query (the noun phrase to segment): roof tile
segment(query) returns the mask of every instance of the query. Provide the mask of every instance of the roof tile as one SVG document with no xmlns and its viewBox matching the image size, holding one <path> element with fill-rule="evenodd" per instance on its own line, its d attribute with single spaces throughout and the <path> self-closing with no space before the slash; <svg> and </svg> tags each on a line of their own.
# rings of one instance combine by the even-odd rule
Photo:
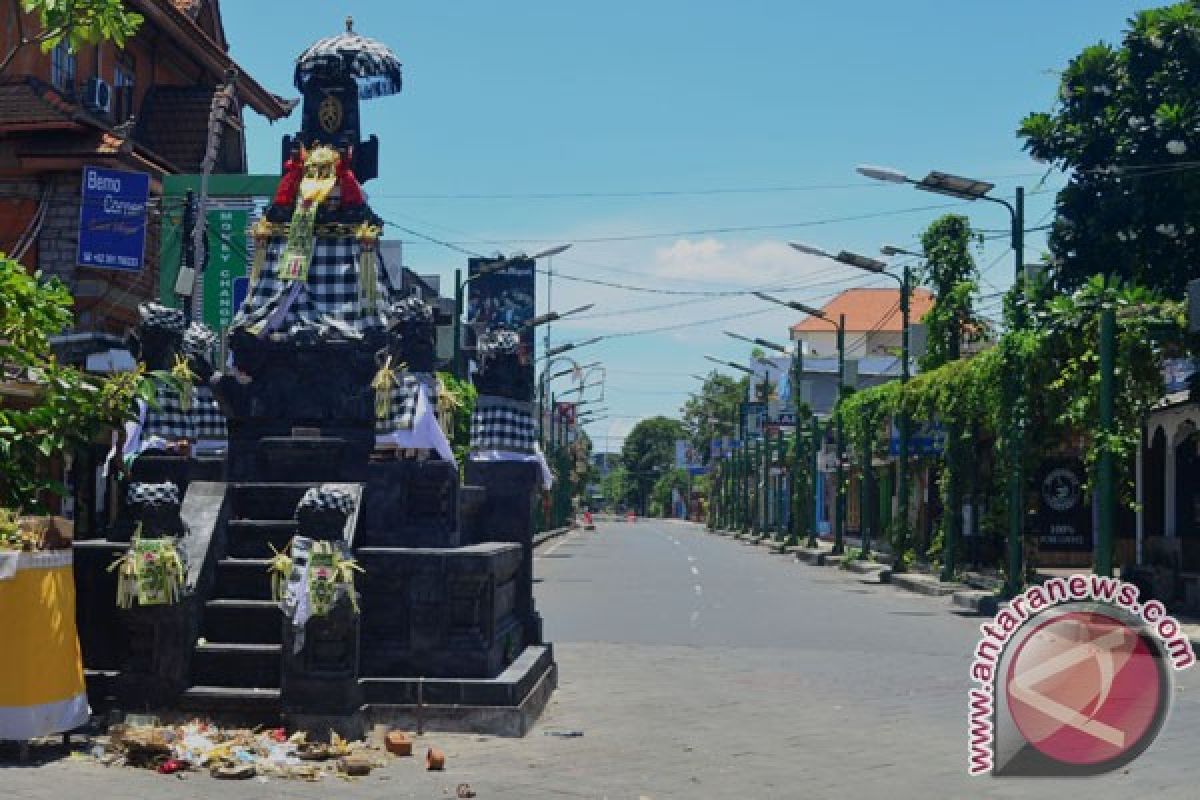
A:
<svg viewBox="0 0 1200 800">
<path fill-rule="evenodd" d="M 835 320 L 842 314 L 846 315 L 845 328 L 846 332 L 902 332 L 902 319 L 899 311 L 900 289 L 880 288 L 856 288 L 843 291 L 827 303 L 822 309 L 829 317 Z M 910 322 L 919 322 L 933 305 L 935 295 L 927 289 L 913 288 L 910 300 Z M 791 326 L 792 331 L 798 333 L 826 333 L 832 330 L 826 321 L 811 316 Z"/>
</svg>

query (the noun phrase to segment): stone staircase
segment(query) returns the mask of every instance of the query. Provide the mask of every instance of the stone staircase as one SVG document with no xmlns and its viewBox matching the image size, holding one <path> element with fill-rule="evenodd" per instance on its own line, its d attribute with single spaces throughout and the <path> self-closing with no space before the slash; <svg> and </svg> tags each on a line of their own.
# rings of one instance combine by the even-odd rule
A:
<svg viewBox="0 0 1200 800">
<path fill-rule="evenodd" d="M 203 608 L 200 639 L 195 646 L 191 669 L 192 685 L 182 696 L 181 705 L 190 710 L 247 712 L 260 716 L 279 711 L 283 616 L 271 597 L 268 565 L 276 550 L 283 551 L 296 532 L 294 509 L 305 491 L 318 483 L 234 483 L 229 485 L 229 516 L 225 525 L 224 552 L 217 562 L 213 588 Z"/>
</svg>

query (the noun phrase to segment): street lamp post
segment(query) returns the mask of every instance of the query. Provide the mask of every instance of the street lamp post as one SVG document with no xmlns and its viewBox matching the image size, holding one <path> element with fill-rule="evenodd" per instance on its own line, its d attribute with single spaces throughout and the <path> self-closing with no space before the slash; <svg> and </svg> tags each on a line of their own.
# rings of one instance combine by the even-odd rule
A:
<svg viewBox="0 0 1200 800">
<path fill-rule="evenodd" d="M 791 350 L 792 395 L 795 418 L 796 441 L 797 445 L 795 457 L 792 461 L 789 482 L 793 499 L 793 508 L 788 520 L 788 530 L 785 545 L 796 546 L 799 541 L 799 518 L 800 476 L 801 472 L 799 442 L 799 433 L 802 422 L 802 403 L 799 389 L 801 376 L 803 371 L 803 354 L 798 342 Z M 783 354 L 787 354 L 790 348 L 766 339 L 746 336 L 730 331 L 723 331 L 727 336 Z"/>
<path fill-rule="evenodd" d="M 761 299 L 791 308 L 821 320 L 835 327 L 837 333 L 838 375 L 837 398 L 839 403 L 844 394 L 845 384 L 845 314 L 840 314 L 837 322 L 833 321 L 825 311 L 794 301 L 784 301 L 761 292 L 753 292 Z M 837 452 L 835 504 L 836 515 L 833 553 L 839 555 L 844 552 L 844 533 L 845 511 L 844 480 L 845 443 L 842 422 L 838 414 L 836 424 L 836 446 Z"/>
<path fill-rule="evenodd" d="M 910 184 L 919 189 L 970 201 L 985 200 L 1002 206 L 1009 212 L 1011 227 L 1011 245 L 1014 252 L 1014 282 L 1019 288 L 1024 282 L 1024 187 L 1016 187 L 1014 203 L 990 195 L 994 183 L 933 171 L 920 181 L 910 179 L 901 171 L 886 167 L 864 165 L 857 168 L 858 172 L 866 177 L 892 183 Z M 1022 555 L 1024 509 L 1023 442 L 1024 430 L 1022 377 L 1015 368 L 1006 372 L 1010 402 L 1009 439 L 1010 461 L 1008 486 L 1009 492 L 1009 525 L 1007 546 L 1006 595 L 1013 598 L 1023 586 Z M 1018 330 L 1024 326 L 1023 305 L 1017 303 L 1012 326 Z M 959 514 L 961 509 L 952 509 L 951 513 Z"/>
<path fill-rule="evenodd" d="M 452 372 L 455 377 L 461 379 L 465 378 L 465 372 L 462 355 L 462 318 L 464 310 L 464 291 L 467 284 L 485 275 L 492 274 L 526 258 L 535 261 L 542 258 L 547 258 L 564 252 L 572 246 L 568 243 L 547 249 L 531 256 L 513 256 L 482 265 L 476 274 L 463 279 L 461 269 L 455 269 L 455 315 L 453 327 L 453 351 Z"/>
<path fill-rule="evenodd" d="M 909 327 L 912 283 L 910 268 L 907 263 L 903 265 L 901 277 L 889 272 L 886 263 L 880 260 L 843 250 L 834 255 L 815 247 L 798 243 L 790 243 L 793 248 L 804 253 L 828 258 L 855 268 L 894 279 L 899 284 L 900 306 L 902 317 L 901 348 L 901 384 L 908 383 L 910 376 Z M 902 412 L 899 419 L 898 478 L 898 515 L 903 525 L 908 526 L 908 463 L 910 439 L 910 430 L 907 414 Z M 897 247 L 886 246 L 882 249 L 883 255 L 918 255 Z M 870 544 L 864 517 L 863 530 L 863 555 L 869 555 Z M 898 564 L 902 554 L 902 548 L 897 547 L 895 557 Z M 863 480 L 863 498 L 866 499 L 867 481 Z M 865 463 L 863 467 L 865 477 L 870 465 Z M 867 503 L 860 503 L 865 515 Z"/>
</svg>

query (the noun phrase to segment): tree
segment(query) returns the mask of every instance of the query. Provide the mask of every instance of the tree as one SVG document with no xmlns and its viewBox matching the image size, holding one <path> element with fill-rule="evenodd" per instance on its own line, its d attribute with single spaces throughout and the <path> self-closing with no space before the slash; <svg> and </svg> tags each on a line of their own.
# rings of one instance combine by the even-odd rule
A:
<svg viewBox="0 0 1200 800">
<path fill-rule="evenodd" d="M 688 441 L 707 464 L 710 454 L 710 443 L 714 437 L 726 435 L 736 435 L 739 406 L 746 396 L 748 387 L 747 378 L 735 379 L 714 370 L 708 374 L 699 392 L 691 394 L 681 409 L 683 427 Z"/>
<path fill-rule="evenodd" d="M 672 497 L 674 492 L 678 490 L 686 499 L 690 484 L 690 476 L 686 470 L 678 468 L 670 468 L 655 482 L 651 492 L 650 515 L 655 516 L 669 516 L 672 509 Z"/>
<path fill-rule="evenodd" d="M 51 456 L 85 443 L 101 429 L 117 425 L 134 414 L 136 395 L 153 402 L 155 388 L 149 377 L 140 371 L 121 373 L 102 379 L 59 364 L 53 354 L 49 337 L 62 332 L 72 322 L 70 294 L 58 279 L 43 281 L 40 274 L 30 275 L 21 265 L 0 253 L 0 381 L 14 378 L 24 384 L 34 398 L 27 405 L 12 407 L 0 403 L 0 507 L 34 512 L 44 508 L 48 493 L 62 494 L 66 487 L 49 477 L 46 467 Z"/>
<path fill-rule="evenodd" d="M 638 422 L 625 438 L 621 455 L 622 465 L 629 476 L 632 492 L 627 498 L 635 503 L 644 516 L 653 485 L 659 477 L 674 465 L 675 455 L 675 442 L 684 437 L 683 425 L 678 420 L 660 416 L 655 416 Z"/>
<path fill-rule="evenodd" d="M 626 501 L 626 497 L 632 492 L 632 487 L 624 467 L 614 467 L 600 481 L 600 490 L 606 504 L 614 510 Z"/>
<path fill-rule="evenodd" d="M 965 332 L 969 339 L 982 335 L 985 323 L 975 314 L 974 303 L 978 290 L 978 271 L 970 250 L 971 243 L 980 239 L 972 230 L 968 219 L 963 215 L 947 214 L 934 221 L 920 237 L 925 258 L 916 272 L 917 281 L 928 286 L 936 293 L 934 303 L 922 320 L 928 331 L 928 349 L 920 364 L 922 370 L 932 369 L 959 357 L 961 341 Z"/>
<path fill-rule="evenodd" d="M 1051 111 L 1027 114 L 1018 131 L 1027 152 L 1070 173 L 1067 185 L 1058 193 L 1049 244 L 1053 262 L 1052 281 L 1061 292 L 1081 288 L 1091 275 L 1104 274 L 1178 296 L 1200 261 L 1200 175 L 1194 168 L 1200 140 L 1200 2 L 1183 2 L 1138 13 L 1130 20 L 1120 48 L 1101 43 L 1085 48 L 1064 70 L 1056 104 Z"/>
<path fill-rule="evenodd" d="M 102 40 L 111 40 L 119 47 L 123 47 L 126 40 L 135 33 L 143 21 L 141 14 L 127 10 L 123 0 L 21 0 L 22 10 L 37 14 L 41 29 L 31 36 L 23 29 L 22 14 L 16 14 L 16 42 L 5 55 L 0 65 L 0 79 L 21 50 L 36 43 L 44 53 L 52 50 L 64 40 L 73 53 L 86 45 L 95 44 Z"/>
</svg>

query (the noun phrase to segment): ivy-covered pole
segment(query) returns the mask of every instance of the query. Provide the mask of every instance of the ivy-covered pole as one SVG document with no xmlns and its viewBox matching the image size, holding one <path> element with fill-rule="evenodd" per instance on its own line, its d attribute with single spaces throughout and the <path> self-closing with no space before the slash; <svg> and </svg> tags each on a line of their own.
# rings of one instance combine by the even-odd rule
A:
<svg viewBox="0 0 1200 800">
<path fill-rule="evenodd" d="M 1112 576 L 1112 561 L 1114 510 L 1114 462 L 1110 439 L 1114 433 L 1114 375 L 1116 329 L 1115 310 L 1109 306 L 1100 313 L 1100 343 L 1099 431 L 1102 441 L 1099 457 L 1097 482 L 1099 521 L 1099 531 L 1095 561 L 1095 573 L 1102 576 Z"/>
<path fill-rule="evenodd" d="M 872 504 L 871 497 L 873 482 L 870 477 L 872 470 L 872 434 L 871 427 L 864 418 L 861 454 L 860 493 L 860 519 L 861 559 L 867 559 L 870 555 L 871 518 L 870 509 Z"/>
<path fill-rule="evenodd" d="M 819 526 L 819 504 L 816 496 L 818 480 L 819 458 L 822 436 L 820 419 L 814 413 L 811 418 L 812 426 L 811 434 L 812 438 L 811 473 L 813 484 L 813 491 L 811 495 L 812 505 L 812 514 L 808 539 L 806 546 L 812 549 L 818 548 L 817 534 Z"/>
</svg>

